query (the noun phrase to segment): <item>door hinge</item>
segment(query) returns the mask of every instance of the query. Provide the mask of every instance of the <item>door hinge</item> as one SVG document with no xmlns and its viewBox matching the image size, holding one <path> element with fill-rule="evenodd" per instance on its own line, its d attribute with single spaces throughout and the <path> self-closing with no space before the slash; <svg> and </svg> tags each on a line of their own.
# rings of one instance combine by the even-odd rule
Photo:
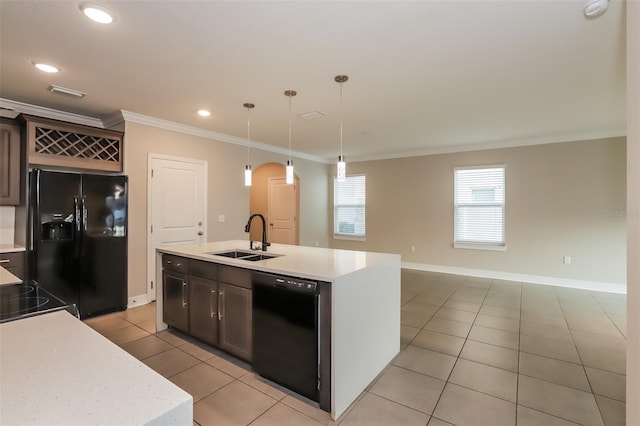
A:
<svg viewBox="0 0 640 426">
<path fill-rule="evenodd" d="M 151 233 L 153 233 L 153 225 L 151 225 L 150 230 Z"/>
<path fill-rule="evenodd" d="M 151 289 L 153 290 L 154 286 L 154 282 L 152 281 L 150 281 L 151 285 Z"/>
<path fill-rule="evenodd" d="M 151 169 L 151 178 L 155 177 L 154 176 L 154 169 Z"/>
</svg>

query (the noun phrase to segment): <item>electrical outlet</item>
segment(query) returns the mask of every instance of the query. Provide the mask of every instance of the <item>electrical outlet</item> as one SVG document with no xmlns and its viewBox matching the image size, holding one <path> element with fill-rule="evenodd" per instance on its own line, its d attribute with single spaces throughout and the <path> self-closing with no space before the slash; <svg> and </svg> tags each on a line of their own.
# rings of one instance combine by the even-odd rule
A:
<svg viewBox="0 0 640 426">
<path fill-rule="evenodd" d="M 569 256 L 564 256 L 563 259 L 563 263 L 569 265 L 567 264 L 571 264 L 571 257 Z"/>
<path fill-rule="evenodd" d="M 415 253 L 416 249 L 414 245 L 411 245 L 410 250 L 412 253 Z"/>
</svg>

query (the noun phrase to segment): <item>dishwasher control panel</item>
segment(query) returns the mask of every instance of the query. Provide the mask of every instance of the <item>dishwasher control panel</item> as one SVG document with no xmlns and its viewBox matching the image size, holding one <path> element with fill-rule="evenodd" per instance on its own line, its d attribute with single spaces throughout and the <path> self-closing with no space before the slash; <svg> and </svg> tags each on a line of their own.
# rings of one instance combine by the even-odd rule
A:
<svg viewBox="0 0 640 426">
<path fill-rule="evenodd" d="M 308 292 L 315 293 L 316 291 L 317 283 L 309 281 L 295 279 L 287 277 L 277 277 L 274 281 L 275 286 L 281 287 L 285 287 L 289 289 L 293 289 Z"/>
</svg>

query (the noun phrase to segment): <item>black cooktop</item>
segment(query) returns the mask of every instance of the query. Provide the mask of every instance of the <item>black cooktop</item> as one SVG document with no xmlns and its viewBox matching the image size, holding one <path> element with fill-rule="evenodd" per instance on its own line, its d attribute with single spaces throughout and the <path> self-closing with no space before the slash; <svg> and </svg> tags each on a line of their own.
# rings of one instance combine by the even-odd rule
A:
<svg viewBox="0 0 640 426">
<path fill-rule="evenodd" d="M 10 285 L 0 286 L 0 323 L 51 312 L 66 309 L 73 313 L 75 307 L 66 303 L 54 295 L 37 285 L 29 284 Z"/>
</svg>

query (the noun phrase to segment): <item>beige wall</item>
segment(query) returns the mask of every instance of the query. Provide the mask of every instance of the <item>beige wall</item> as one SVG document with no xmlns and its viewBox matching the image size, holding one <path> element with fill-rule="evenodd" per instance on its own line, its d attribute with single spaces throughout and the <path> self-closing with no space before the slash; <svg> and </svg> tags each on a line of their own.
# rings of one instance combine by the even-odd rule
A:
<svg viewBox="0 0 640 426">
<path fill-rule="evenodd" d="M 249 238 L 244 232 L 244 227 L 249 216 L 249 188 L 244 186 L 244 168 L 246 161 L 246 147 L 212 140 L 131 122 L 126 122 L 125 127 L 125 162 L 124 171 L 129 177 L 129 297 L 146 294 L 147 233 L 147 160 L 150 153 L 206 160 L 208 164 L 208 197 L 207 201 L 208 241 Z M 328 165 L 300 159 L 294 159 L 296 171 L 300 181 L 300 244 L 328 246 L 328 222 L 327 209 Z M 261 163 L 286 161 L 285 156 L 260 150 L 251 150 L 252 166 L 256 169 Z M 218 223 L 218 215 L 225 215 L 225 222 Z"/>
<path fill-rule="evenodd" d="M 628 145 L 627 164 L 628 170 L 627 185 L 628 257 L 627 330 L 627 372 L 626 383 L 627 387 L 626 401 L 631 401 L 626 404 L 626 425 L 640 425 L 640 404 L 630 402 L 640 400 L 640 246 L 640 119 L 640 54 L 640 1 L 627 1 L 627 131 Z"/>
<path fill-rule="evenodd" d="M 332 240 L 332 247 L 400 253 L 404 262 L 542 276 L 620 284 L 625 284 L 626 278 L 625 183 L 625 138 L 574 142 L 354 163 L 348 165 L 348 174 L 364 173 L 367 177 L 366 242 Z M 453 168 L 457 166 L 487 165 L 506 164 L 506 252 L 453 249 Z M 572 262 L 569 266 L 562 263 L 563 256 L 571 256 Z M 412 244 L 417 250 L 413 253 L 409 250 Z"/>
</svg>

